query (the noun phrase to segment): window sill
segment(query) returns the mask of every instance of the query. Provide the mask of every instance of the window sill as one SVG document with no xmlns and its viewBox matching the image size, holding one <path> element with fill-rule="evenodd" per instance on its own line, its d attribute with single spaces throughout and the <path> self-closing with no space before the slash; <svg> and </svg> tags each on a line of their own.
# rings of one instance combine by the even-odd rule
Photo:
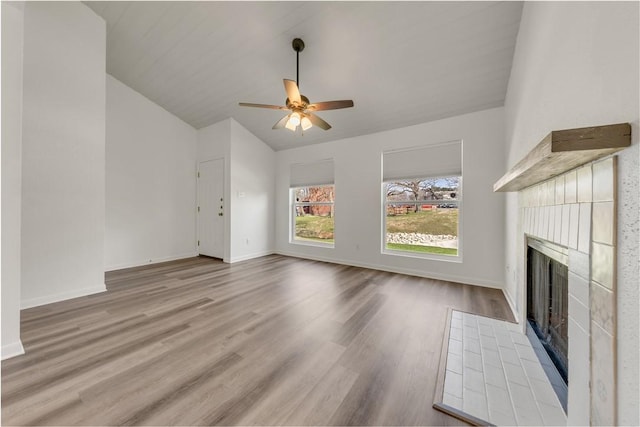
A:
<svg viewBox="0 0 640 427">
<path fill-rule="evenodd" d="M 322 248 L 327 248 L 331 249 L 335 248 L 335 244 L 331 243 L 326 243 L 318 241 L 312 240 L 293 239 L 295 240 L 290 240 L 290 244 L 305 246 L 317 247 Z"/>
<path fill-rule="evenodd" d="M 462 255 L 445 255 L 424 253 L 404 251 L 398 250 L 388 249 L 384 249 L 380 252 L 384 255 L 399 257 L 411 258 L 418 259 L 434 261 L 438 261 L 456 263 L 462 263 Z"/>
</svg>

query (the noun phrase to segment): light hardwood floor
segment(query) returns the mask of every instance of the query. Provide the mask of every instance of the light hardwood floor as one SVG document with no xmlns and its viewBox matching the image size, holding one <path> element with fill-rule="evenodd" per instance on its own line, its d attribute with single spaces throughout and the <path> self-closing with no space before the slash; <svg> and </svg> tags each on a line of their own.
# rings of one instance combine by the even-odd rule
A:
<svg viewBox="0 0 640 427">
<path fill-rule="evenodd" d="M 22 339 L 27 354 L 2 362 L 2 424 L 8 425 L 455 425 L 461 422 L 431 408 L 448 307 L 509 320 L 514 320 L 501 291 L 365 269 L 274 255 L 230 265 L 202 257 L 106 273 L 107 292 L 22 311 Z"/>
</svg>

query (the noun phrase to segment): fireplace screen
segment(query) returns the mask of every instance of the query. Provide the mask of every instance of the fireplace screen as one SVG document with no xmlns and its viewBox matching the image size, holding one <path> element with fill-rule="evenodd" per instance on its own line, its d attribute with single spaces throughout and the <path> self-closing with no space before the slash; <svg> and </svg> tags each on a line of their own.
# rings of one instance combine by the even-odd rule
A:
<svg viewBox="0 0 640 427">
<path fill-rule="evenodd" d="M 527 316 L 530 324 L 551 358 L 563 379 L 567 383 L 568 373 L 567 355 L 568 351 L 568 270 L 567 266 L 529 246 L 527 257 L 528 263 L 527 276 Z"/>
</svg>

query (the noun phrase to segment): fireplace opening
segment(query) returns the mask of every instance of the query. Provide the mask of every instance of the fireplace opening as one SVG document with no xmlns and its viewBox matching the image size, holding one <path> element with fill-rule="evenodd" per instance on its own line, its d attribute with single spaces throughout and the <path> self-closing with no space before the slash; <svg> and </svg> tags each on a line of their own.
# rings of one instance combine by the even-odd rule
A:
<svg viewBox="0 0 640 427">
<path fill-rule="evenodd" d="M 566 409 L 566 398 L 568 379 L 568 258 L 566 249 L 548 242 L 529 239 L 529 245 L 527 251 L 527 318 L 530 329 L 528 335 L 534 345 L 534 349 L 545 349 L 537 351 L 541 362 L 560 400 Z"/>
</svg>

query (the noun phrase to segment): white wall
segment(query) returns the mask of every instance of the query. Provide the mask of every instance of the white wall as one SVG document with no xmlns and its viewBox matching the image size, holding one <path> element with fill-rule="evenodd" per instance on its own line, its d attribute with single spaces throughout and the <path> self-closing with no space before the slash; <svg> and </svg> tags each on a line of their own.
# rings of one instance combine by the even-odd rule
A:
<svg viewBox="0 0 640 427">
<path fill-rule="evenodd" d="M 618 260 L 617 305 L 618 368 L 617 379 L 618 423 L 624 425 L 639 425 L 638 403 L 639 351 L 638 327 L 640 302 L 638 293 L 639 229 L 639 104 L 639 4 L 635 2 L 525 2 L 505 106 L 508 167 L 512 166 L 552 130 L 625 122 L 632 123 L 633 146 L 620 152 L 618 166 Z M 517 195 L 510 194 L 507 202 L 506 279 L 508 293 L 522 314 L 524 282 L 523 272 L 518 263 L 523 251 L 522 236 L 517 235 Z M 588 412 L 588 408 L 569 408 L 570 423 L 573 415 Z"/>
<path fill-rule="evenodd" d="M 498 108 L 394 130 L 277 152 L 276 191 L 276 250 L 280 253 L 465 283 L 501 288 L 504 280 L 504 195 L 493 193 L 492 186 L 504 171 L 504 133 L 503 108 Z M 381 254 L 382 223 L 381 158 L 384 151 L 428 144 L 435 144 L 455 140 L 463 140 L 463 206 L 461 212 L 461 262 L 432 260 L 385 254 Z M 290 164 L 334 158 L 336 192 L 335 207 L 335 249 L 289 243 L 290 204 L 289 197 L 289 178 Z"/>
<path fill-rule="evenodd" d="M 106 32 L 104 21 L 80 2 L 26 2 L 24 17 L 22 213 L 22 281 L 21 296 L 23 308 L 102 291 L 105 289 L 103 272 L 105 205 L 105 55 Z"/>
<path fill-rule="evenodd" d="M 2 57 L 2 122 L 1 131 L 2 135 L 1 154 L 1 204 L 2 208 L 1 235 L 2 331 L 2 359 L 24 353 L 20 339 L 20 264 L 21 196 L 21 158 L 22 120 L 23 44 L 24 2 L 2 2 L 2 21 L 1 25 L 2 37 L 1 53 Z"/>
<path fill-rule="evenodd" d="M 108 74 L 106 80 L 107 97 L 106 162 L 106 203 L 105 270 L 110 270 L 192 256 L 196 256 L 196 165 L 197 131 L 192 127 Z"/>
<path fill-rule="evenodd" d="M 274 241 L 274 204 L 275 156 L 274 151 L 233 119 L 227 119 L 198 131 L 198 162 L 216 159 L 224 159 L 225 170 L 224 201 L 225 231 L 224 262 L 236 262 L 273 253 Z"/>
<path fill-rule="evenodd" d="M 275 154 L 271 148 L 231 118 L 230 193 L 230 232 L 230 262 L 234 262 L 266 255 L 273 253 L 274 243 L 275 174 Z"/>
</svg>

